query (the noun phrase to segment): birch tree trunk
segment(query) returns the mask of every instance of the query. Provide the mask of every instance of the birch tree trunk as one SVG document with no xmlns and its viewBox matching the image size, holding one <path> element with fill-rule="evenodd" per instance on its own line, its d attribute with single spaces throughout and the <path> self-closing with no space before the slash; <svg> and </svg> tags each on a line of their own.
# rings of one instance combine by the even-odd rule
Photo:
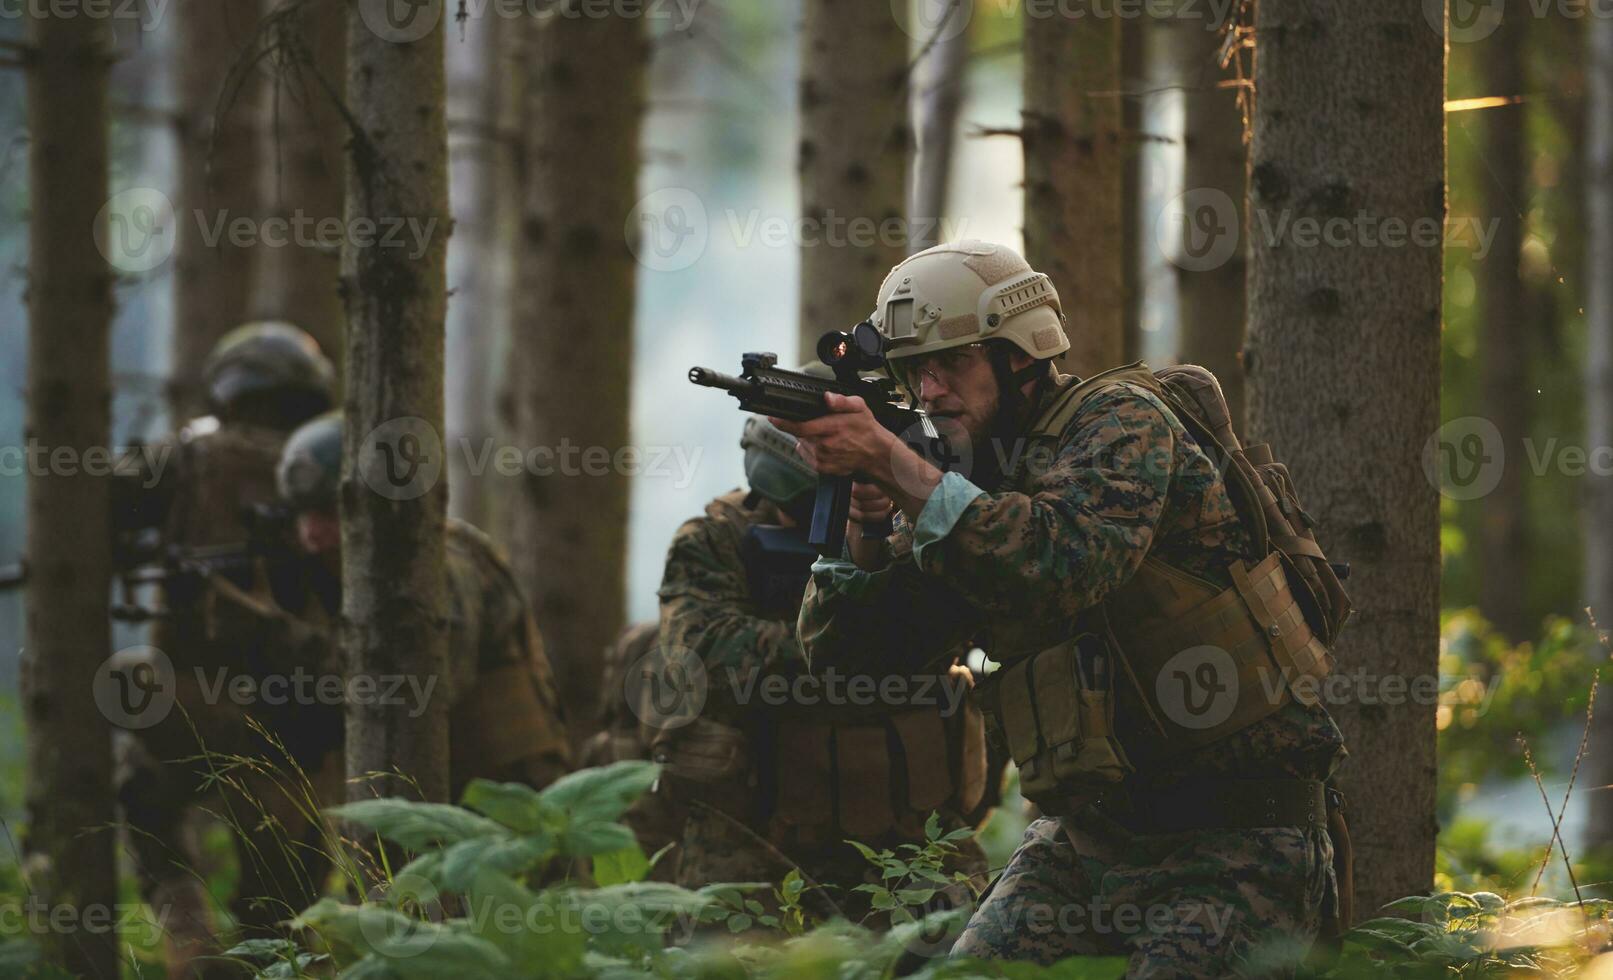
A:
<svg viewBox="0 0 1613 980">
<path fill-rule="evenodd" d="M 262 85 L 258 106 L 259 132 L 263 138 L 258 176 L 262 207 L 267 216 L 292 222 L 306 231 L 285 247 L 258 249 L 249 314 L 254 318 L 288 320 L 312 334 L 340 368 L 346 314 L 340 293 L 340 246 L 317 235 L 318 222 L 344 216 L 345 182 L 344 165 L 346 130 L 331 93 L 340 93 L 345 85 L 347 13 L 339 3 L 315 3 L 299 6 L 285 31 L 297 44 L 295 52 L 281 62 L 276 78 Z"/>
<path fill-rule="evenodd" d="M 350 699 L 346 717 L 346 764 L 350 780 L 377 772 L 402 774 L 351 785 L 350 796 L 399 795 L 443 802 L 449 794 L 447 635 L 448 608 L 444 565 L 446 488 L 443 471 L 445 267 L 449 223 L 444 75 L 444 27 L 440 20 L 419 39 L 386 39 L 366 26 L 385 21 L 363 17 L 365 0 L 349 8 L 347 101 L 353 125 L 347 174 L 348 224 L 403 218 L 430 228 L 424 254 L 415 256 L 412 248 L 347 244 L 341 257 L 349 325 L 346 373 L 346 454 L 341 492 L 343 563 L 343 631 L 350 676 L 405 679 L 409 685 L 435 684 L 423 706 L 378 698 Z"/>
<path fill-rule="evenodd" d="M 623 225 L 636 200 L 647 45 L 641 18 L 615 16 L 555 16 L 530 26 L 524 103 L 525 166 L 512 363 L 515 439 L 523 451 L 549 453 L 546 473 L 527 472 L 510 508 L 508 534 L 515 572 L 535 610 L 568 712 L 568 727 L 578 743 L 591 735 L 603 651 L 624 622 L 629 482 L 615 461 L 628 442 L 636 265 Z"/>
<path fill-rule="evenodd" d="M 446 412 L 450 468 L 449 514 L 479 527 L 489 527 L 491 485 L 469 468 L 495 430 L 495 387 L 489 383 L 498 342 L 510 329 L 512 270 L 516 225 L 515 212 L 509 205 L 519 193 L 507 135 L 517 130 L 510 118 L 518 92 L 519 34 L 510 32 L 510 25 L 496 17 L 472 17 L 464 23 L 464 32 L 450 31 L 447 48 L 450 171 L 455 231 L 448 253 L 449 300 L 447 326 Z"/>
<path fill-rule="evenodd" d="M 1433 881 L 1435 825 L 1435 706 L 1407 696 L 1389 704 L 1383 678 L 1399 678 L 1413 689 L 1438 676 L 1439 492 L 1424 471 L 1424 454 L 1439 426 L 1442 224 L 1445 212 L 1444 41 L 1423 19 L 1422 5 L 1395 0 L 1261 0 L 1256 20 L 1256 107 L 1251 151 L 1250 222 L 1254 229 L 1249 280 L 1248 411 L 1251 438 L 1269 442 L 1291 471 L 1329 557 L 1353 565 L 1348 585 L 1358 611 L 1336 646 L 1337 662 L 1360 681 L 1327 705 L 1345 734 L 1352 756 L 1342 772 L 1356 857 L 1356 907 L 1369 916 L 1391 899 L 1428 890 Z M 1345 220 L 1347 244 L 1335 248 L 1293 227 L 1303 218 Z M 1389 244 L 1388 221 L 1403 221 L 1399 246 Z M 1375 229 L 1370 241 L 1359 229 L 1362 213 Z"/>
<path fill-rule="evenodd" d="M 176 205 L 175 297 L 169 403 L 175 421 L 205 410 L 205 395 L 201 390 L 201 369 L 216 340 L 244 320 L 248 307 L 253 249 L 237 244 L 230 228 L 233 221 L 258 218 L 256 178 L 260 150 L 254 126 L 255 72 L 248 72 L 238 93 L 225 91 L 230 70 L 243 55 L 259 22 L 259 0 L 176 0 L 174 11 L 180 42 L 176 84 L 179 104 L 179 175 Z"/>
<path fill-rule="evenodd" d="M 1084 376 L 1121 364 L 1125 351 L 1125 237 L 1123 231 L 1123 185 L 1120 17 L 1085 16 L 1071 19 L 1051 10 L 1024 18 L 1024 98 L 1022 133 L 1025 173 L 1025 252 L 1030 265 L 1051 277 L 1065 312 L 1071 349 L 1059 359 L 1060 369 Z"/>
<path fill-rule="evenodd" d="M 882 278 L 908 253 L 904 226 L 906 174 L 912 137 L 907 117 L 908 39 L 888 4 L 861 0 L 805 0 L 803 7 L 801 78 L 799 87 L 800 137 L 798 155 L 803 221 L 800 276 L 799 361 L 815 359 L 817 339 L 828 330 L 846 330 L 869 315 Z"/>
<path fill-rule="evenodd" d="M 48 472 L 30 472 L 27 481 L 27 550 L 29 571 L 20 682 L 27 742 L 25 873 L 32 896 L 47 909 L 70 908 L 78 915 L 111 916 L 119 898 L 114 857 L 111 732 L 94 696 L 109 649 L 110 533 L 109 481 L 103 476 L 52 464 Z M 98 213 L 107 199 L 109 172 L 108 76 L 112 58 L 107 19 L 30 7 L 27 102 L 30 171 L 29 350 L 26 438 L 51 448 L 51 458 L 69 449 L 81 465 L 111 445 L 109 335 L 113 315 L 112 272 L 95 239 L 108 231 Z M 73 975 L 115 980 L 118 974 L 115 930 L 53 929 L 40 936 L 49 959 Z"/>
<path fill-rule="evenodd" d="M 1495 222 L 1493 245 L 1475 272 L 1480 285 L 1479 390 L 1484 413 L 1499 429 L 1501 446 L 1508 460 L 1524 461 L 1530 411 L 1527 291 L 1519 269 L 1524 230 L 1522 213 L 1527 211 L 1525 108 L 1519 103 L 1485 110 L 1481 180 L 1486 219 Z M 1499 484 L 1481 499 L 1477 554 L 1480 579 L 1479 611 L 1514 644 L 1533 637 L 1536 624 L 1530 624 L 1526 610 L 1528 551 L 1525 482 L 1526 467 L 1520 464 L 1501 467 Z M 1484 92 L 1491 95 L 1512 96 L 1524 94 L 1527 32 L 1522 9 L 1502 18 L 1498 31 L 1483 43 Z"/>
<path fill-rule="evenodd" d="M 1592 18 L 1588 26 L 1585 118 L 1587 130 L 1585 166 L 1586 222 L 1586 313 L 1588 346 L 1584 377 L 1588 447 L 1613 446 L 1613 279 L 1605 271 L 1613 268 L 1613 19 Z M 1588 475 L 1583 519 L 1586 601 L 1603 637 L 1604 647 L 1613 624 L 1613 477 Z M 1606 786 L 1613 782 L 1613 712 L 1604 708 L 1595 715 L 1597 730 L 1587 758 L 1589 785 Z M 1590 811 L 1585 846 L 1613 843 L 1613 792 L 1596 791 L 1589 794 Z M 1602 685 L 1613 683 L 1613 672 L 1603 657 Z"/>
<path fill-rule="evenodd" d="M 1161 51 L 1181 92 L 1183 116 L 1183 238 L 1175 243 L 1181 360 L 1209 368 L 1221 382 L 1237 431 L 1243 432 L 1244 378 L 1239 356 L 1244 340 L 1248 240 L 1242 222 L 1247 183 L 1247 164 L 1243 114 L 1236 89 L 1218 87 L 1228 74 L 1219 63 L 1224 34 L 1202 18 L 1185 16 L 1160 21 Z"/>
<path fill-rule="evenodd" d="M 912 112 L 917 140 L 908 223 L 909 234 L 908 251 L 912 254 L 946 241 L 941 224 L 947 213 L 947 199 L 956 145 L 956 130 L 963 99 L 965 70 L 969 53 L 968 10 L 960 0 L 917 0 L 927 15 L 917 18 L 918 23 L 934 31 L 934 42 L 922 56 L 913 73 Z M 919 38 L 921 44 L 929 44 L 929 38 Z"/>
</svg>

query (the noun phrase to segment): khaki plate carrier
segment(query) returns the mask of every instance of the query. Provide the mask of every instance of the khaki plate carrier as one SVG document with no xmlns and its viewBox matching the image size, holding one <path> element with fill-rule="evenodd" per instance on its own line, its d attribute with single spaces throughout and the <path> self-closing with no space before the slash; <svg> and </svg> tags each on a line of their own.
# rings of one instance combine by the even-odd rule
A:
<svg viewBox="0 0 1613 980">
<path fill-rule="evenodd" d="M 1161 399 L 1222 471 L 1233 504 L 1253 541 L 1252 557 L 1231 563 L 1232 586 L 1223 588 L 1149 557 L 1130 580 L 1078 619 L 1075 638 L 1002 667 L 976 688 L 989 728 L 1002 740 L 1020 770 L 1022 794 L 1050 814 L 1067 812 L 1124 779 L 1134 767 L 1205 746 L 1270 716 L 1292 697 L 1306 704 L 1315 703 L 1315 680 L 1328 675 L 1334 662 L 1329 649 L 1351 608 L 1336 573 L 1317 544 L 1287 471 L 1264 444 L 1244 449 L 1236 439 L 1219 385 L 1207 370 L 1193 366 L 1173 367 L 1156 374 L 1140 362 L 1070 385 L 1034 423 L 1031 438 L 1057 441 L 1089 397 L 1120 384 L 1135 385 Z M 1162 698 L 1173 686 L 1199 683 L 1218 701 L 1199 718 L 1183 698 Z"/>
</svg>

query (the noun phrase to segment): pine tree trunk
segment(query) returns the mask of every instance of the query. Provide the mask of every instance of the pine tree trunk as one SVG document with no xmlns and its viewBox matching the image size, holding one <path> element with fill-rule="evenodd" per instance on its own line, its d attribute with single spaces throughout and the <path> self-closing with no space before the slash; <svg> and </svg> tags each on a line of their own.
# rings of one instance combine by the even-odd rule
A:
<svg viewBox="0 0 1613 980">
<path fill-rule="evenodd" d="M 331 93 L 341 93 L 346 75 L 346 12 L 342 4 L 316 3 L 299 6 L 288 31 L 297 41 L 296 53 L 280 65 L 275 81 L 262 85 L 258 102 L 259 131 L 263 140 L 258 176 L 263 211 L 269 216 L 296 223 L 306 231 L 289 246 L 257 250 L 250 308 L 251 318 L 287 320 L 310 332 L 340 367 L 346 314 L 340 293 L 340 248 L 316 234 L 318 222 L 343 216 L 345 195 L 344 146 L 347 134 Z"/>
<path fill-rule="evenodd" d="M 346 375 L 346 458 L 341 495 L 343 534 L 343 633 L 350 674 L 436 684 L 422 711 L 411 699 L 352 699 L 346 716 L 346 762 L 350 780 L 378 771 L 403 775 L 351 785 L 350 796 L 397 795 L 440 801 L 448 797 L 447 593 L 444 567 L 446 482 L 442 477 L 443 388 L 447 237 L 450 233 L 442 22 L 416 41 L 392 41 L 372 33 L 355 4 L 349 16 L 347 101 L 353 120 L 347 188 L 348 225 L 406 217 L 429 229 L 423 255 L 410 248 L 345 246 L 341 260 L 349 323 Z"/>
<path fill-rule="evenodd" d="M 1369 917 L 1388 901 L 1432 886 L 1435 829 L 1435 706 L 1408 695 L 1392 705 L 1382 680 L 1397 677 L 1412 690 L 1438 676 L 1439 492 L 1424 473 L 1423 449 L 1438 428 L 1441 307 L 1441 224 L 1445 215 L 1444 40 L 1423 19 L 1422 5 L 1396 0 L 1262 0 L 1257 14 L 1255 79 L 1257 100 L 1251 149 L 1248 401 L 1250 438 L 1267 442 L 1286 460 L 1330 558 L 1353 565 L 1348 585 L 1358 610 L 1335 648 L 1340 670 L 1360 679 L 1327 705 L 1344 731 L 1353 759 L 1342 769 L 1356 860 L 1356 908 Z M 1431 242 L 1394 247 L 1347 230 L 1348 245 L 1333 247 L 1280 224 L 1283 220 L 1344 218 L 1353 230 L 1362 212 L 1372 221 L 1432 222 Z"/>
<path fill-rule="evenodd" d="M 629 487 L 615 455 L 628 445 L 636 265 L 622 228 L 636 198 L 647 45 L 640 18 L 556 16 L 531 25 L 522 131 L 526 137 L 522 225 L 517 257 L 517 306 L 511 361 L 515 440 L 546 472 L 528 472 L 509 506 L 507 539 L 518 578 L 534 608 L 568 713 L 568 726 L 578 742 L 591 735 L 603 651 L 623 624 Z"/>
<path fill-rule="evenodd" d="M 798 163 L 803 213 L 800 278 L 799 355 L 803 363 L 816 357 L 816 341 L 828 330 L 846 330 L 870 314 L 880 282 L 908 251 L 903 221 L 911 132 L 908 123 L 906 73 L 909 42 L 888 4 L 861 0 L 805 0 L 803 10 Z"/>
<path fill-rule="evenodd" d="M 1163 54 L 1182 93 L 1184 173 L 1185 235 L 1192 237 L 1175 242 L 1181 361 L 1210 368 L 1222 384 L 1237 431 L 1243 432 L 1244 378 L 1239 356 L 1244 341 L 1247 237 L 1241 224 L 1248 176 L 1243 115 L 1236 90 L 1217 86 L 1228 74 L 1219 63 L 1224 35 L 1196 16 L 1159 21 Z M 1219 252 L 1233 241 L 1237 245 L 1223 261 Z"/>
<path fill-rule="evenodd" d="M 1121 364 L 1125 354 L 1125 270 L 1123 222 L 1123 173 L 1120 18 L 1084 16 L 1076 19 L 1051 14 L 1024 17 L 1024 99 L 1022 135 L 1025 171 L 1025 251 L 1031 266 L 1051 277 L 1066 315 L 1071 348 L 1060 360 L 1061 369 L 1084 376 Z"/>
<path fill-rule="evenodd" d="M 1588 447 L 1613 446 L 1613 279 L 1606 271 L 1613 268 L 1613 19 L 1592 17 L 1588 27 L 1585 119 L 1588 134 L 1585 161 L 1586 287 L 1587 352 L 1584 377 Z M 1613 626 L 1613 478 L 1592 475 L 1587 482 L 1583 520 L 1586 601 L 1606 643 Z M 1589 785 L 1606 786 L 1613 782 L 1613 712 L 1600 700 L 1593 751 L 1587 755 Z M 1598 791 L 1588 794 L 1590 813 L 1583 847 L 1613 844 L 1613 792 Z M 1601 676 L 1604 694 L 1613 682 L 1613 670 L 1603 669 Z"/>
<path fill-rule="evenodd" d="M 102 475 L 52 465 L 49 472 L 31 472 L 27 479 L 28 583 L 25 602 L 26 629 L 20 679 L 27 743 L 25 870 L 32 895 L 45 909 L 72 908 L 79 914 L 112 915 L 118 898 L 114 851 L 111 741 L 109 728 L 94 696 L 109 649 L 110 532 L 109 481 Z M 85 465 L 111 445 L 109 335 L 113 314 L 112 273 L 94 237 L 108 231 L 98 213 L 108 198 L 110 40 L 106 18 L 52 14 L 30 6 L 27 103 L 31 183 L 27 438 L 58 452 L 69 450 Z M 40 936 L 49 958 L 72 974 L 114 980 L 118 975 L 115 932 L 53 929 Z"/>
<path fill-rule="evenodd" d="M 244 52 L 259 21 L 259 0 L 176 0 L 173 13 L 179 28 L 179 65 L 176 83 L 179 105 L 179 179 L 175 211 L 178 224 L 175 246 L 175 298 L 169 404 L 175 420 L 195 415 L 205 408 L 205 394 L 200 390 L 202 365 L 217 339 L 244 320 L 248 307 L 253 249 L 233 243 L 230 225 L 240 218 L 258 218 L 256 181 L 259 148 L 254 129 L 255 73 L 247 73 L 239 92 L 225 90 L 230 71 Z"/>
<path fill-rule="evenodd" d="M 1528 431 L 1531 399 L 1528 388 L 1529 359 L 1526 287 L 1520 273 L 1524 213 L 1528 208 L 1524 157 L 1526 146 L 1524 105 L 1507 105 L 1485 111 L 1481 179 L 1487 219 L 1495 222 L 1493 245 L 1475 273 L 1480 285 L 1479 389 L 1484 413 L 1498 428 L 1504 453 L 1509 460 L 1526 461 L 1524 439 Z M 1480 573 L 1480 612 L 1513 643 L 1532 638 L 1535 631 L 1526 611 L 1528 551 L 1525 500 L 1525 465 L 1502 466 L 1498 485 L 1481 499 L 1477 556 Z M 1483 43 L 1484 91 L 1491 95 L 1514 96 L 1525 92 L 1524 63 L 1527 38 L 1523 14 L 1504 17 L 1497 32 Z"/>
<path fill-rule="evenodd" d="M 963 100 L 965 71 L 969 52 L 968 11 L 960 0 L 919 0 L 928 8 L 929 16 L 916 18 L 921 25 L 935 24 L 934 43 L 914 69 L 912 98 L 914 125 L 917 141 L 908 224 L 910 236 L 908 247 L 910 255 L 945 241 L 940 222 L 946 218 L 947 199 L 956 142 L 956 130 Z"/>
<path fill-rule="evenodd" d="M 450 514 L 479 527 L 488 527 L 492 480 L 469 471 L 495 430 L 494 387 L 487 382 L 494 368 L 496 347 L 510 328 L 512 269 L 516 221 L 509 204 L 519 193 L 507 136 L 517 129 L 511 120 L 517 95 L 519 58 L 508 44 L 519 40 L 506 23 L 495 17 L 473 17 L 466 21 L 463 34 L 450 30 L 447 53 L 451 181 L 455 231 L 448 254 L 449 287 L 446 407 L 450 454 Z"/>
</svg>

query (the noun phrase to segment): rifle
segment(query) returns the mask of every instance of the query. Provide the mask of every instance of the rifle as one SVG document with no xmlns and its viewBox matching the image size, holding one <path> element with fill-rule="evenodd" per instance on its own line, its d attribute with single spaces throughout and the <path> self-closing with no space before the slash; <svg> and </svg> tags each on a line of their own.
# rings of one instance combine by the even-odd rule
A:
<svg viewBox="0 0 1613 980">
<path fill-rule="evenodd" d="M 952 456 L 946 440 L 923 412 L 900 405 L 895 382 L 892 378 L 868 379 L 861 374 L 884 367 L 885 340 L 870 321 L 864 321 L 848 332 L 832 331 L 820 338 L 817 349 L 820 358 L 834 373 L 833 379 L 777 368 L 777 355 L 761 351 L 742 354 L 741 373 L 737 378 L 702 366 L 691 368 L 688 377 L 693 384 L 725 390 L 738 400 L 741 411 L 795 421 L 806 421 L 829 414 L 823 395 L 830 393 L 862 398 L 880 424 L 941 469 Z M 822 555 L 836 559 L 843 555 L 845 527 L 849 516 L 852 477 L 820 477 L 808 540 Z M 892 533 L 888 517 L 881 526 L 863 525 L 864 538 L 882 538 Z"/>
<path fill-rule="evenodd" d="M 112 618 L 128 622 L 144 622 L 169 616 L 172 609 L 199 600 L 216 577 L 221 577 L 244 589 L 251 589 L 260 561 L 269 572 L 271 585 L 295 591 L 294 579 L 302 573 L 302 557 L 293 544 L 291 534 L 293 515 L 287 508 L 275 505 L 256 505 L 242 509 L 242 521 L 249 534 L 243 542 L 198 547 L 155 544 L 144 538 L 127 544 L 120 552 L 116 573 L 124 598 L 112 607 Z M 153 609 L 139 602 L 139 590 L 151 586 L 161 586 L 166 609 Z"/>
</svg>

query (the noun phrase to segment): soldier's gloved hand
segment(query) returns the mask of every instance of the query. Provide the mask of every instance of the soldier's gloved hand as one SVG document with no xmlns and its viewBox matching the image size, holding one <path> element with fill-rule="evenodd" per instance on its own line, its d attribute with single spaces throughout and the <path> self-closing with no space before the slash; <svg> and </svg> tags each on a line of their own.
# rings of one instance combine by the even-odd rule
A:
<svg viewBox="0 0 1613 980">
<path fill-rule="evenodd" d="M 881 523 L 894 514 L 895 506 L 889 495 L 875 483 L 853 482 L 849 513 L 847 536 L 851 557 L 858 567 L 866 571 L 877 571 L 889 564 L 889 550 L 886 540 L 882 538 L 866 539 L 861 531 L 864 523 Z"/>
</svg>

